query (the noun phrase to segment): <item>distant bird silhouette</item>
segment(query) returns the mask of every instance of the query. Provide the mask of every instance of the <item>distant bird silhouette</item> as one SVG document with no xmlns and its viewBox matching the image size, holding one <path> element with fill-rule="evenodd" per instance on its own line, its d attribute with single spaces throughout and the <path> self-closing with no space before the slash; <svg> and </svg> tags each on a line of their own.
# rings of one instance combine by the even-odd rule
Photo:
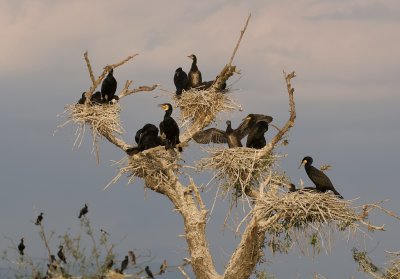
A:
<svg viewBox="0 0 400 279">
<path fill-rule="evenodd" d="M 342 199 L 344 198 L 340 195 L 340 194 L 334 187 L 327 175 L 313 166 L 312 167 L 313 159 L 309 156 L 307 156 L 302 159 L 299 169 L 303 164 L 304 166 L 307 174 L 310 179 L 315 185 L 318 190 L 322 192 L 325 192 L 329 190 L 331 191 L 337 196 Z"/>
<path fill-rule="evenodd" d="M 130 261 L 134 264 L 132 265 L 136 265 L 136 257 L 133 251 L 129 251 L 128 254 L 130 258 Z"/>
<path fill-rule="evenodd" d="M 104 102 L 108 102 L 112 100 L 115 94 L 117 87 L 117 82 L 113 75 L 113 69 L 112 67 L 109 71 L 107 76 L 106 77 L 103 81 L 101 87 L 101 93 L 102 101 Z"/>
<path fill-rule="evenodd" d="M 106 270 L 110 270 L 114 264 L 114 263 L 113 259 L 109 259 L 105 264 L 105 268 Z"/>
<path fill-rule="evenodd" d="M 176 95 L 180 96 L 181 95 L 183 90 L 187 90 L 189 86 L 189 82 L 187 74 L 183 71 L 181 67 L 180 67 L 176 69 L 173 80 L 176 88 Z"/>
<path fill-rule="evenodd" d="M 61 244 L 59 247 L 59 250 L 57 254 L 60 260 L 66 264 L 67 263 L 66 260 L 65 256 L 63 252 L 63 247 Z"/>
<path fill-rule="evenodd" d="M 160 275 L 164 273 L 165 273 L 166 270 L 168 266 L 168 264 L 166 260 L 165 259 L 160 267 L 159 275 L 160 273 Z"/>
<path fill-rule="evenodd" d="M 43 214 L 45 213 L 41 212 L 37 218 L 35 224 L 36 225 L 41 225 L 41 223 L 43 219 Z"/>
<path fill-rule="evenodd" d="M 125 258 L 121 263 L 120 273 L 123 274 L 123 272 L 128 266 L 129 261 L 128 256 L 125 256 Z"/>
<path fill-rule="evenodd" d="M 100 229 L 100 232 L 105 235 L 109 236 L 110 234 L 106 231 L 102 229 Z"/>
<path fill-rule="evenodd" d="M 202 84 L 202 76 L 200 71 L 198 68 L 197 63 L 197 59 L 196 55 L 192 54 L 187 57 L 193 60 L 189 73 L 188 72 L 189 87 L 195 88 Z"/>
<path fill-rule="evenodd" d="M 78 217 L 79 219 L 84 216 L 88 213 L 88 207 L 86 203 L 85 203 L 84 207 L 81 209 Z"/>
<path fill-rule="evenodd" d="M 20 242 L 18 246 L 18 250 L 21 256 L 25 255 L 24 254 L 25 245 L 24 244 L 24 238 L 21 238 Z"/>
<path fill-rule="evenodd" d="M 146 265 L 145 269 L 145 273 L 146 271 L 147 276 L 153 279 L 154 279 L 153 273 L 151 271 L 148 265 L 147 267 Z"/>
<path fill-rule="evenodd" d="M 263 148 L 266 144 L 266 140 L 264 136 L 264 135 L 268 130 L 268 122 L 264 121 L 258 121 L 250 131 L 247 140 L 246 147 L 250 148 L 259 149 Z"/>
</svg>

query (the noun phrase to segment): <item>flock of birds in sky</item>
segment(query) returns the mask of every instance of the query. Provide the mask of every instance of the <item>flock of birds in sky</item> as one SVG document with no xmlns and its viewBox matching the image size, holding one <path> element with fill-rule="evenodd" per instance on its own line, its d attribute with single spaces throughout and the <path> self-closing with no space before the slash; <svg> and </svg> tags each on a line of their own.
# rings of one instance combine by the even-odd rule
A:
<svg viewBox="0 0 400 279">
<path fill-rule="evenodd" d="M 191 137 L 194 141 L 200 144 L 218 143 L 219 144 L 228 144 L 229 148 L 243 147 L 241 140 L 247 136 L 246 147 L 257 149 L 263 149 L 266 145 L 265 133 L 268 131 L 269 125 L 274 119 L 270 116 L 250 113 L 235 130 L 232 128 L 230 120 L 226 121 L 226 127 L 225 131 L 215 128 L 209 128 L 196 133 Z M 165 146 L 165 150 L 177 148 L 182 153 L 182 149 L 179 138 L 180 130 L 178 124 L 172 116 L 173 108 L 170 102 L 158 105 L 165 111 L 164 119 L 159 123 L 159 129 L 153 124 L 146 124 L 136 132 L 135 139 L 137 145 L 126 150 L 127 154 L 131 156 L 145 150 L 160 146 Z M 197 59 L 196 55 L 192 54 L 188 56 L 192 61 L 191 67 L 189 73 L 184 72 L 181 67 L 176 69 L 173 80 L 176 88 L 175 92 L 178 98 L 187 90 L 193 89 L 207 89 L 212 86 L 215 80 L 203 82 L 201 72 L 197 65 Z M 313 159 L 308 156 L 303 158 L 301 165 L 304 165 L 307 175 L 316 187 L 309 187 L 297 190 L 294 184 L 288 185 L 290 192 L 295 192 L 299 190 L 308 190 L 320 192 L 332 191 L 338 198 L 343 198 L 337 191 L 330 180 L 324 172 L 312 166 Z M 92 95 L 91 104 L 113 104 L 119 100 L 115 94 L 117 87 L 117 82 L 113 75 L 113 70 L 111 69 L 101 85 L 101 90 Z M 84 104 L 86 100 L 84 92 L 77 104 Z"/>
<path fill-rule="evenodd" d="M 67 264 L 67 259 L 64 253 L 64 249 L 63 245 L 59 245 L 59 249 L 57 255 L 59 260 L 57 260 L 56 256 L 52 254 L 50 256 L 50 262 L 47 266 L 47 271 L 43 279 L 48 279 L 53 278 L 54 274 L 60 273 L 64 275 L 67 275 L 64 269 L 60 263 Z M 113 269 L 116 273 L 124 274 L 124 272 L 128 267 L 130 262 L 134 267 L 136 264 L 136 256 L 131 249 L 121 262 L 120 268 Z M 102 265 L 102 270 L 107 271 L 112 269 L 115 263 L 111 257 Z M 24 251 L 26 247 L 24 242 L 24 238 L 21 238 L 17 248 L 20 255 L 25 256 Z M 160 275 L 166 272 L 168 265 L 167 261 L 165 259 L 161 265 L 159 272 L 155 275 Z M 84 218 L 88 211 L 88 207 L 86 203 L 81 209 L 78 216 L 79 219 Z M 38 215 L 34 224 L 37 226 L 41 226 L 44 218 L 44 213 L 42 212 Z M 144 270 L 148 278 L 154 279 L 154 275 L 149 266 L 146 266 Z M 101 228 L 101 233 L 105 235 L 110 235 Z M 37 276 L 36 278 L 41 279 L 42 277 Z"/>
</svg>

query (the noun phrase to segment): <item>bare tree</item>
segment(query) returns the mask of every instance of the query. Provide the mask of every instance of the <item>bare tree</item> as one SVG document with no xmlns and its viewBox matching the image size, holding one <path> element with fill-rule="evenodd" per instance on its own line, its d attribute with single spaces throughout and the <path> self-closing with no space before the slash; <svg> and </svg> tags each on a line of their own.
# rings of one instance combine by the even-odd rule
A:
<svg viewBox="0 0 400 279">
<path fill-rule="evenodd" d="M 209 155 L 192 167 L 200 170 L 209 169 L 215 171 L 215 183 L 227 193 L 231 192 L 245 204 L 247 209 L 245 218 L 237 225 L 236 231 L 240 236 L 240 240 L 229 260 L 222 275 L 217 272 L 206 234 L 207 221 L 210 211 L 205 204 L 199 187 L 180 163 L 180 154 L 174 150 L 166 150 L 162 145 L 125 158 L 117 165 L 120 171 L 108 186 L 118 181 L 124 174 L 128 174 L 131 182 L 136 178 L 143 179 L 147 188 L 168 198 L 184 221 L 184 231 L 190 257 L 186 263 L 191 265 L 197 279 L 226 279 L 249 278 L 254 272 L 257 264 L 263 259 L 265 245 L 270 246 L 273 251 L 282 250 L 282 235 L 289 235 L 293 241 L 301 242 L 300 238 L 312 238 L 315 246 L 319 239 L 326 237 L 323 230 L 329 230 L 353 232 L 364 226 L 371 230 L 383 230 L 383 227 L 375 226 L 366 221 L 372 205 L 353 207 L 351 201 L 340 200 L 330 193 L 320 193 L 299 191 L 288 194 L 283 188 L 290 182 L 289 178 L 277 168 L 278 155 L 276 149 L 287 142 L 289 130 L 295 125 L 296 116 L 295 97 L 292 81 L 296 76 L 295 71 L 288 73 L 284 71 L 283 76 L 286 84 L 289 112 L 288 119 L 283 127 L 276 127 L 277 132 L 265 147 L 257 150 L 243 147 L 210 149 Z M 172 100 L 180 110 L 184 131 L 180 138 L 182 148 L 191 143 L 192 136 L 212 123 L 221 111 L 231 111 L 240 106 L 234 103 L 229 96 L 229 92 L 221 92 L 224 83 L 234 74 L 238 72 L 233 62 L 243 36 L 250 20 L 249 16 L 229 61 L 216 77 L 212 86 L 206 90 L 194 89 L 184 92 L 180 98 L 173 96 Z M 93 132 L 95 143 L 100 136 L 125 152 L 132 146 L 118 137 L 122 132 L 119 122 L 119 106 L 91 106 L 88 97 L 85 105 L 71 105 L 67 110 L 71 121 L 76 123 L 81 132 L 87 124 Z M 135 56 L 130 56 L 121 62 L 106 66 L 102 74 L 96 79 L 93 74 L 89 58 L 85 52 L 85 59 L 92 83 L 87 96 L 91 95 L 104 78 L 109 68 L 114 68 L 122 65 Z M 120 94 L 120 99 L 133 93 L 154 90 L 157 85 L 128 90 L 131 83 L 129 80 Z M 179 269 L 186 278 L 189 278 L 181 265 Z M 102 110 L 98 114 L 92 110 Z"/>
</svg>

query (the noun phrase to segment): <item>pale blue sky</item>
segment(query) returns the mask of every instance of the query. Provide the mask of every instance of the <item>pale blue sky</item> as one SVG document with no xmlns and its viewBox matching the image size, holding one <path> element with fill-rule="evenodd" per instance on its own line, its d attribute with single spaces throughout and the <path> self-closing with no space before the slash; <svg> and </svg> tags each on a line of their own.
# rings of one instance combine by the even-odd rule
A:
<svg viewBox="0 0 400 279">
<path fill-rule="evenodd" d="M 126 186 L 126 178 L 106 191 L 101 191 L 115 173 L 110 161 L 119 159 L 125 154 L 107 142 L 100 145 L 101 162 L 98 166 L 91 152 L 90 136 L 86 137 L 83 146 L 77 150 L 71 150 L 74 139 L 74 128 L 63 128 L 53 137 L 53 130 L 64 120 L 55 116 L 62 112 L 64 105 L 75 102 L 91 83 L 82 56 L 87 49 L 95 72 L 99 74 L 104 65 L 115 62 L 132 53 L 140 54 L 128 64 L 114 71 L 120 87 L 130 78 L 135 86 L 158 83 L 166 90 L 174 90 L 172 78 L 175 69 L 180 66 L 188 71 L 191 61 L 185 56 L 196 53 L 204 79 L 212 79 L 228 60 L 248 13 L 253 16 L 234 62 L 243 74 L 232 78 L 235 99 L 243 105 L 244 110 L 228 116 L 235 126 L 243 116 L 251 112 L 271 114 L 276 125 L 282 125 L 288 117 L 287 97 L 282 72 L 296 70 L 298 77 L 293 81 L 298 116 L 295 128 L 290 131 L 290 146 L 279 151 L 289 155 L 281 161 L 281 166 L 296 183 L 301 179 L 310 184 L 303 169 L 296 168 L 305 155 L 313 156 L 317 166 L 327 162 L 334 167 L 328 174 L 338 190 L 347 199 L 359 198 L 358 203 L 390 199 L 385 205 L 398 212 L 400 157 L 399 91 L 400 3 L 394 0 L 385 1 L 369 0 L 333 1 L 304 0 L 294 1 L 167 1 L 4 1 L 0 2 L 0 34 L 2 49 L 0 53 L 0 83 L 2 100 L 0 104 L 1 149 L 0 172 L 2 194 L 0 198 L 0 233 L 12 237 L 17 242 L 22 234 L 26 237 L 28 255 L 43 257 L 46 252 L 38 241 L 36 229 L 30 220 L 36 218 L 35 211 L 44 211 L 46 227 L 60 235 L 68 228 L 78 230 L 77 212 L 85 202 L 89 203 L 89 214 L 95 227 L 110 231 L 116 242 L 126 236 L 116 251 L 122 256 L 129 248 L 150 249 L 156 257 L 155 269 L 165 257 L 172 263 L 180 262 L 187 244 L 176 236 L 183 232 L 180 217 L 171 211 L 171 204 L 160 195 L 144 191 L 142 181 Z M 352 242 L 348 243 L 339 234 L 332 254 L 322 254 L 313 260 L 299 255 L 296 249 L 288 255 L 273 256 L 266 250 L 267 258 L 273 262 L 267 267 L 280 278 L 310 278 L 314 270 L 329 278 L 364 278 L 352 260 L 351 253 Z M 136 94 L 122 101 L 122 121 L 127 132 L 124 139 L 131 142 L 137 129 L 147 122 L 158 124 L 164 113 L 156 105 L 169 100 L 162 91 Z M 210 221 L 208 234 L 219 270 L 227 262 L 226 252 L 232 251 L 237 241 L 229 231 L 221 232 L 221 225 L 228 208 L 226 202 L 221 202 Z M 361 239 L 357 244 L 373 251 L 372 256 L 380 262 L 385 261 L 383 250 L 400 250 L 398 243 L 399 223 L 383 216 L 372 220 L 386 224 L 388 231 L 372 234 L 373 239 Z M 188 159 L 202 156 L 196 147 L 184 151 L 184 157 Z M 212 205 L 213 191 L 204 196 L 207 204 Z M 5 239 L 0 239 L 0 251 L 10 246 Z M 207 182 L 208 176 L 199 176 L 199 182 Z M 55 250 L 59 242 L 55 239 L 52 244 Z"/>
</svg>

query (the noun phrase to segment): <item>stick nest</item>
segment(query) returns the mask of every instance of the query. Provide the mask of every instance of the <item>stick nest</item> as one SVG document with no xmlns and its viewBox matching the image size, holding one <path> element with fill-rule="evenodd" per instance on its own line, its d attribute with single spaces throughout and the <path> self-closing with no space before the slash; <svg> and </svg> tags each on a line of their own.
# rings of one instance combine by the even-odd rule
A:
<svg viewBox="0 0 400 279">
<path fill-rule="evenodd" d="M 128 183 L 133 183 L 135 177 L 139 177 L 145 179 L 147 186 L 157 188 L 157 185 L 166 185 L 169 183 L 170 179 L 168 172 L 171 171 L 177 172 L 179 168 L 177 161 L 177 155 L 175 150 L 167 150 L 162 146 L 150 149 L 134 155 L 125 157 L 116 163 L 118 166 L 118 173 L 110 183 L 106 187 L 117 182 L 121 176 L 128 173 L 129 179 Z"/>
<path fill-rule="evenodd" d="M 224 92 L 217 92 L 212 89 L 205 90 L 199 89 L 191 89 L 183 92 L 180 96 L 174 95 L 173 100 L 176 106 L 180 108 L 182 122 L 192 123 L 197 122 L 202 122 L 208 120 L 214 120 L 218 113 L 224 111 L 232 111 L 241 107 L 237 104 L 229 97 L 228 91 Z"/>
<path fill-rule="evenodd" d="M 397 257 L 392 259 L 390 262 L 390 266 L 386 271 L 386 275 L 388 279 L 396 279 L 400 278 L 400 258 L 398 254 Z"/>
<path fill-rule="evenodd" d="M 206 149 L 210 156 L 201 159 L 198 164 L 198 170 L 213 170 L 215 173 L 214 177 L 221 181 L 221 185 L 226 192 L 230 189 L 234 189 L 239 190 L 244 193 L 246 188 L 253 186 L 258 186 L 263 181 L 266 176 L 267 171 L 269 171 L 278 157 L 273 155 L 262 155 L 262 151 L 257 149 L 242 147 L 235 148 L 212 148 Z"/>
<path fill-rule="evenodd" d="M 98 137 L 104 137 L 113 136 L 116 134 L 122 134 L 124 130 L 121 124 L 120 117 L 120 108 L 119 104 L 87 104 L 89 105 L 81 104 L 75 104 L 67 106 L 63 114 L 68 114 L 68 120 L 63 124 L 57 127 L 60 128 L 71 122 L 77 125 L 76 138 L 74 145 L 79 147 L 82 142 L 86 125 L 88 125 L 92 131 L 94 144 L 96 142 Z"/>
<path fill-rule="evenodd" d="M 361 231 L 360 227 L 361 223 L 369 229 L 375 228 L 364 221 L 366 217 L 361 207 L 351 207 L 351 201 L 340 199 L 330 192 L 323 193 L 306 190 L 299 190 L 299 191 L 288 193 L 283 193 L 279 191 L 269 191 L 259 200 L 259 215 L 262 220 L 267 222 L 268 226 L 267 232 L 272 236 L 268 244 L 273 252 L 279 251 L 287 252 L 292 244 L 294 239 L 299 246 L 305 243 L 310 244 L 315 248 L 320 249 L 320 245 L 325 242 L 324 246 L 328 250 L 330 249 L 331 233 L 332 230 L 346 231 L 352 232 Z"/>
</svg>

